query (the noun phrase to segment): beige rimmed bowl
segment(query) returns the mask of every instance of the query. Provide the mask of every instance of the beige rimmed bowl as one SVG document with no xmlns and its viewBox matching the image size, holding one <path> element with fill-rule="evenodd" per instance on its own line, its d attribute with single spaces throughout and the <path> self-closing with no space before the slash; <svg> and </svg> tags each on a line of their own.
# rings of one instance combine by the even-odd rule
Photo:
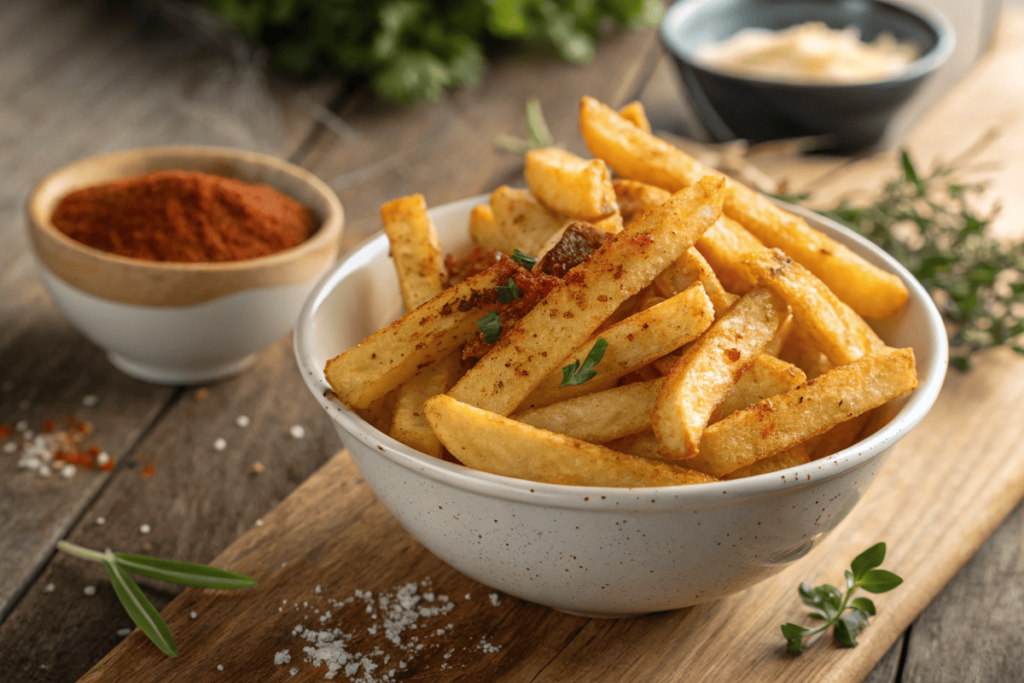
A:
<svg viewBox="0 0 1024 683">
<path fill-rule="evenodd" d="M 316 281 L 335 260 L 343 228 L 343 210 L 337 195 L 319 178 L 296 165 L 268 155 L 235 149 L 198 146 L 164 146 L 138 149 L 90 157 L 64 166 L 42 179 L 29 194 L 26 210 L 30 242 L 43 280 L 54 302 L 76 329 L 106 351 L 112 364 L 136 379 L 163 384 L 193 384 L 216 380 L 242 372 L 254 363 L 259 352 L 292 329 L 304 299 Z M 70 192 L 101 183 L 172 169 L 198 171 L 271 186 L 310 208 L 320 222 L 311 238 L 288 250 L 255 259 L 216 263 L 182 263 L 149 261 L 112 254 L 77 242 L 55 228 L 50 218 L 61 199 Z"/>
<path fill-rule="evenodd" d="M 407 531 L 438 557 L 475 580 L 522 599 L 587 616 L 620 617 L 685 607 L 739 591 L 772 575 L 807 552 L 836 527 L 862 498 L 898 441 L 926 415 L 940 391 L 947 366 L 947 337 L 938 311 L 923 287 L 889 255 L 850 231 L 805 209 L 784 205 L 813 226 L 904 281 L 911 295 L 907 304 L 896 316 L 874 323 L 877 333 L 892 346 L 914 348 L 919 378 L 918 388 L 883 407 L 889 424 L 857 444 L 828 458 L 778 472 L 734 481 L 688 486 L 625 489 L 544 484 L 494 475 L 434 459 L 388 437 L 331 396 L 323 374 L 325 362 L 402 314 L 402 301 L 385 234 L 365 241 L 318 282 L 304 307 L 295 329 L 295 351 L 302 378 L 328 415 L 367 484 Z M 464 253 L 470 246 L 466 228 L 471 207 L 488 200 L 485 195 L 436 208 L 430 211 L 444 250 Z"/>
</svg>

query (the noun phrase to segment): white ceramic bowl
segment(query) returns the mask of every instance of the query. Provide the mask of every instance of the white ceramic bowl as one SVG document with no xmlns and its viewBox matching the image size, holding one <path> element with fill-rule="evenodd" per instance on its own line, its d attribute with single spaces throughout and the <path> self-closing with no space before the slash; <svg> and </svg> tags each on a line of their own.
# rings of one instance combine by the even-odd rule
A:
<svg viewBox="0 0 1024 683">
<path fill-rule="evenodd" d="M 384 234 L 368 239 L 317 284 L 302 311 L 295 331 L 295 348 L 302 377 L 327 413 L 368 485 L 405 528 L 437 556 L 470 577 L 513 596 L 568 612 L 593 616 L 618 617 L 678 608 L 722 597 L 767 578 L 806 553 L 852 510 L 885 462 L 892 446 L 924 417 L 939 392 L 946 371 L 948 350 L 941 317 L 924 289 L 888 255 L 846 229 L 798 207 L 785 206 L 874 263 L 900 276 L 910 289 L 910 301 L 899 315 L 878 323 L 877 332 L 893 346 L 914 348 L 919 376 L 918 389 L 886 407 L 894 416 L 886 427 L 855 446 L 830 457 L 781 472 L 717 484 L 639 489 L 592 488 L 535 483 L 476 471 L 423 455 L 379 432 L 338 401 L 327 398 L 323 369 L 326 361 L 394 319 L 401 311 L 400 292 Z M 444 250 L 461 252 L 470 246 L 466 230 L 470 208 L 487 198 L 481 196 L 431 210 Z"/>
<path fill-rule="evenodd" d="M 291 330 L 305 298 L 317 280 L 335 260 L 343 224 L 343 210 L 335 193 L 313 174 L 278 158 L 236 149 L 188 146 L 172 146 L 138 149 L 86 158 L 58 169 L 40 181 L 28 196 L 27 207 L 28 229 L 39 272 L 55 303 L 75 328 L 107 352 L 111 363 L 136 379 L 163 384 L 193 384 L 217 380 L 242 372 L 254 363 L 258 353 Z M 308 206 L 321 219 L 317 231 L 306 241 L 290 249 L 259 258 L 222 263 L 180 263 L 147 261 L 108 253 L 77 242 L 55 228 L 50 219 L 59 201 L 71 191 L 105 182 L 170 169 L 195 170 L 269 185 Z"/>
</svg>

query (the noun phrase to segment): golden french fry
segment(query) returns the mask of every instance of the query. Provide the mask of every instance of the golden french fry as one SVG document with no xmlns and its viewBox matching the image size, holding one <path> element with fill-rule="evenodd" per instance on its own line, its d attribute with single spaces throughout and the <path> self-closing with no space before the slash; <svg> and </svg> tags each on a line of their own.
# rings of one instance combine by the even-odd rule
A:
<svg viewBox="0 0 1024 683">
<path fill-rule="evenodd" d="M 400 442 L 423 453 L 438 458 L 442 457 L 443 448 L 427 421 L 423 408 L 425 401 L 433 396 L 447 392 L 456 382 L 462 371 L 461 351 L 455 351 L 423 369 L 392 392 L 396 395 L 393 420 L 390 427 L 390 436 Z"/>
<path fill-rule="evenodd" d="M 649 120 L 647 118 L 645 109 L 641 102 L 634 100 L 620 108 L 618 113 L 624 118 L 643 131 L 650 134 L 652 130 Z"/>
<path fill-rule="evenodd" d="M 849 447 L 857 442 L 864 427 L 873 415 L 870 411 L 840 423 L 823 434 L 811 439 L 806 442 L 811 460 L 817 460 L 836 453 Z"/>
<path fill-rule="evenodd" d="M 803 444 L 798 444 L 792 448 L 760 460 L 739 469 L 722 478 L 726 480 L 734 480 L 758 475 L 771 473 L 808 463 L 811 459 Z"/>
<path fill-rule="evenodd" d="M 609 216 L 593 223 L 594 227 L 599 229 L 609 234 L 617 234 L 624 229 L 624 223 L 621 215 L 616 209 L 616 212 Z"/>
<path fill-rule="evenodd" d="M 513 249 L 496 221 L 491 206 L 487 204 L 483 204 L 473 207 L 470 215 L 469 234 L 474 244 L 488 251 L 496 250 L 510 255 Z"/>
<path fill-rule="evenodd" d="M 509 414 L 552 372 L 610 316 L 622 302 L 651 283 L 655 276 L 681 255 L 718 216 L 722 187 L 721 179 L 708 178 L 678 193 L 661 207 L 608 241 L 586 261 L 575 268 L 538 304 L 522 318 L 518 326 L 502 336 L 488 353 L 451 390 L 450 395 L 459 400 L 501 414 Z"/>
<path fill-rule="evenodd" d="M 491 267 L 446 290 L 388 326 L 369 336 L 359 344 L 327 362 L 325 369 L 326 379 L 341 401 L 354 408 L 366 408 L 376 399 L 388 393 L 417 373 L 421 369 L 458 348 L 478 331 L 477 320 L 499 305 L 494 294 L 497 285 L 504 285 L 520 265 L 511 259 L 503 259 Z"/>
<path fill-rule="evenodd" d="M 531 255 L 536 254 L 549 238 L 567 223 L 568 219 L 553 213 L 540 204 L 527 190 L 515 189 L 502 185 L 491 194 L 491 208 L 496 222 L 509 247 Z"/>
<path fill-rule="evenodd" d="M 663 461 L 658 452 L 659 446 L 657 438 L 652 430 L 648 429 L 642 432 L 614 440 L 603 445 L 609 449 L 630 455 L 654 460 Z"/>
<path fill-rule="evenodd" d="M 512 419 L 535 427 L 592 443 L 601 444 L 632 434 L 649 429 L 656 399 L 664 380 L 659 378 L 648 382 L 639 382 L 592 393 L 555 403 L 542 408 L 531 409 L 512 415 Z"/>
<path fill-rule="evenodd" d="M 779 358 L 801 369 L 809 379 L 813 379 L 828 371 L 834 366 L 822 352 L 814 341 L 793 319 L 794 323 L 778 354 Z"/>
<path fill-rule="evenodd" d="M 415 194 L 385 203 L 380 210 L 384 230 L 389 240 L 391 254 L 395 262 L 406 311 L 410 311 L 438 293 L 444 288 L 445 271 L 443 257 L 437 235 L 429 215 L 423 194 Z"/>
<path fill-rule="evenodd" d="M 593 347 L 596 337 L 591 337 L 552 370 L 522 404 L 522 408 L 542 407 L 578 396 L 614 387 L 621 377 L 644 366 L 695 338 L 713 323 L 713 307 L 702 286 L 696 284 L 682 293 L 629 317 L 614 325 L 601 331 L 599 336 L 605 339 L 608 345 L 597 368 L 597 375 L 582 385 L 560 387 L 563 380 L 562 368 L 577 360 L 582 364 Z"/>
<path fill-rule="evenodd" d="M 653 288 L 662 296 L 668 298 L 684 290 L 695 282 L 700 282 L 703 286 L 714 306 L 716 318 L 721 317 L 735 302 L 738 297 L 725 291 L 711 267 L 698 250 L 692 247 L 654 279 Z"/>
<path fill-rule="evenodd" d="M 372 426 L 382 432 L 388 433 L 393 421 L 394 411 L 394 407 L 397 400 L 397 390 L 388 393 L 376 399 L 366 409 L 353 409 L 357 414 Z"/>
<path fill-rule="evenodd" d="M 563 149 L 551 147 L 531 150 L 525 154 L 524 175 L 528 186 L 534 197 L 552 212 L 574 219 L 594 222 L 617 212 L 616 198 L 607 166 L 599 159 L 584 159 Z"/>
<path fill-rule="evenodd" d="M 645 213 L 658 207 L 671 197 L 671 193 L 658 187 L 634 180 L 616 179 L 613 184 L 622 219 L 627 225 Z"/>
<path fill-rule="evenodd" d="M 764 196 L 730 178 L 726 178 L 726 194 L 723 207 L 724 214 L 740 223 L 765 245 L 780 248 L 824 281 L 838 297 L 861 315 L 872 317 L 887 317 L 900 309 L 908 298 L 908 292 L 899 278 L 871 264 L 840 243 L 812 228 L 802 219 L 779 208 Z M 609 108 L 592 98 L 583 97 L 580 124 L 585 142 L 596 157 L 602 159 L 620 176 L 645 182 L 674 192 L 713 172 L 677 148 L 641 130 Z"/>
<path fill-rule="evenodd" d="M 791 314 L 784 319 L 775 336 L 766 348 L 764 353 L 771 356 L 778 357 L 790 334 L 795 328 L 795 321 Z"/>
<path fill-rule="evenodd" d="M 428 419 L 439 439 L 452 454 L 467 466 L 490 473 L 545 483 L 585 486 L 633 487 L 668 486 L 715 482 L 715 478 L 672 465 L 621 454 L 603 447 L 533 427 L 499 415 L 460 402 L 445 394 L 428 399 L 425 406 Z"/>
<path fill-rule="evenodd" d="M 744 294 L 756 285 L 757 279 L 743 261 L 748 254 L 766 250 L 763 245 L 740 225 L 726 216 L 722 217 L 706 231 L 697 242 L 696 247 L 705 258 L 726 290 L 736 294 Z"/>
<path fill-rule="evenodd" d="M 887 402 L 913 389 L 917 383 L 913 349 L 887 349 L 865 356 L 847 365 L 837 367 L 792 391 L 770 398 L 736 413 L 704 430 L 697 456 L 686 461 L 688 467 L 717 476 L 725 476 L 757 461 L 783 451 Z"/>
<path fill-rule="evenodd" d="M 760 278 L 764 285 L 773 290 L 789 304 L 797 324 L 808 333 L 833 364 L 843 365 L 882 348 L 884 344 L 866 322 L 848 306 L 837 298 L 821 280 L 779 250 L 750 253 L 743 262 Z"/>
<path fill-rule="evenodd" d="M 709 424 L 717 422 L 740 410 L 744 409 L 765 399 L 793 390 L 806 381 L 806 376 L 799 368 L 762 352 L 743 372 L 731 391 L 712 413 Z"/>
<path fill-rule="evenodd" d="M 687 459 L 696 455 L 702 432 L 715 409 L 735 386 L 740 375 L 764 349 L 773 336 L 786 313 L 786 304 L 776 295 L 766 288 L 756 288 L 740 299 L 732 308 L 693 343 L 668 376 L 657 401 L 652 420 L 655 433 L 661 446 L 661 457 L 672 459 Z"/>
</svg>

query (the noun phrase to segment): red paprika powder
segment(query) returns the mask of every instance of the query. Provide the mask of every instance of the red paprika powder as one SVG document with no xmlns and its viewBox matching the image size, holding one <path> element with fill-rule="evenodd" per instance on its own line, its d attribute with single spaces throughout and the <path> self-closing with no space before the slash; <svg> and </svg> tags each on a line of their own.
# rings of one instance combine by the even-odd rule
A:
<svg viewBox="0 0 1024 683">
<path fill-rule="evenodd" d="M 316 220 L 308 208 L 273 188 L 200 172 L 171 170 L 130 179 L 114 181 L 72 192 L 61 200 L 51 219 L 57 229 L 83 244 L 112 253 L 146 260 L 180 262 L 217 262 L 243 260 L 267 255 L 293 247 L 307 239 L 316 229 Z"/>
</svg>

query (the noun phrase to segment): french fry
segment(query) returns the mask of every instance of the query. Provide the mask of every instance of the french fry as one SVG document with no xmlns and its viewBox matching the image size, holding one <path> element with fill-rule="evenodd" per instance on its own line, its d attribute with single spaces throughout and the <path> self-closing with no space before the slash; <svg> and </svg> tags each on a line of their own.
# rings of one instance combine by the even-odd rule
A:
<svg viewBox="0 0 1024 683">
<path fill-rule="evenodd" d="M 797 324 L 811 337 L 832 363 L 841 366 L 884 347 L 884 343 L 862 318 L 833 294 L 825 284 L 806 269 L 777 249 L 749 254 L 743 261 L 765 285 L 774 291 L 789 304 Z"/>
<path fill-rule="evenodd" d="M 762 353 L 743 371 L 735 385 L 726 397 L 713 412 L 708 423 L 713 424 L 740 410 L 744 409 L 765 399 L 793 390 L 806 381 L 806 376 L 799 368 L 766 354 Z"/>
<path fill-rule="evenodd" d="M 518 326 L 502 336 L 494 346 L 450 391 L 452 398 L 501 414 L 509 414 L 597 328 L 626 299 L 650 284 L 655 276 L 681 255 L 719 215 L 722 184 L 720 179 L 709 178 L 675 194 L 673 198 L 622 233 L 609 240 L 586 261 L 575 268 L 535 307 L 522 318 Z"/>
<path fill-rule="evenodd" d="M 647 118 L 645 109 L 641 102 L 634 100 L 620 108 L 618 113 L 624 118 L 643 131 L 650 134 L 652 130 L 649 120 Z"/>
<path fill-rule="evenodd" d="M 633 487 L 668 486 L 715 482 L 715 478 L 672 465 L 621 454 L 603 447 L 536 428 L 460 402 L 446 395 L 430 398 L 425 405 L 427 417 L 437 436 L 449 451 L 467 466 L 490 473 L 545 483 L 585 486 Z"/>
<path fill-rule="evenodd" d="M 808 440 L 805 444 L 808 448 L 809 455 L 811 460 L 817 460 L 836 453 L 847 448 L 857 442 L 864 427 L 873 413 L 869 411 L 851 419 L 840 423 L 823 434 Z"/>
<path fill-rule="evenodd" d="M 511 255 L 513 249 L 495 219 L 493 211 L 489 204 L 474 206 L 470 214 L 469 233 L 474 244 L 488 251 L 496 250 Z"/>
<path fill-rule="evenodd" d="M 592 443 L 600 444 L 649 429 L 656 398 L 665 379 L 660 378 L 646 382 L 640 382 L 583 395 L 536 409 L 531 409 L 512 415 L 512 419 L 542 429 Z"/>
<path fill-rule="evenodd" d="M 538 201 L 554 213 L 574 219 L 593 222 L 612 215 L 617 211 L 616 197 L 607 166 L 599 159 L 584 159 L 562 149 L 551 147 L 531 150 L 525 154 L 524 176 L 531 192 Z"/>
<path fill-rule="evenodd" d="M 811 459 L 806 448 L 803 444 L 798 444 L 792 448 L 768 457 L 741 468 L 727 475 L 722 479 L 733 480 L 775 472 L 808 463 Z"/>
<path fill-rule="evenodd" d="M 359 344 L 327 362 L 325 369 L 326 379 L 341 401 L 353 408 L 366 408 L 376 399 L 390 392 L 428 365 L 458 348 L 477 332 L 477 320 L 488 312 L 497 308 L 498 303 L 494 294 L 498 285 L 504 285 L 520 265 L 510 259 L 503 259 L 491 267 L 446 290 L 388 326 L 369 336 Z"/>
<path fill-rule="evenodd" d="M 802 219 L 779 208 L 764 196 L 730 178 L 726 178 L 726 194 L 723 207 L 723 214 L 740 223 L 765 245 L 780 248 L 824 281 L 840 299 L 866 317 L 887 317 L 900 309 L 908 298 L 907 289 L 899 278 L 871 264 L 840 243 L 812 228 Z M 620 176 L 645 182 L 674 192 L 713 172 L 677 148 L 641 130 L 609 108 L 592 98 L 584 97 L 581 103 L 580 128 L 587 146 L 596 157 L 602 159 Z"/>
<path fill-rule="evenodd" d="M 623 220 L 627 225 L 645 213 L 658 207 L 671 197 L 671 193 L 658 187 L 634 180 L 616 179 L 613 184 L 619 209 Z"/>
<path fill-rule="evenodd" d="M 600 247 L 607 238 L 607 234 L 585 222 L 573 222 L 556 232 L 536 254 L 537 262 L 533 267 L 533 272 L 546 274 L 563 279 L 568 272 Z"/>
<path fill-rule="evenodd" d="M 578 360 L 582 363 L 593 348 L 596 337 L 591 337 L 552 370 L 522 404 L 522 408 L 537 408 L 615 386 L 619 378 L 642 367 L 692 340 L 707 329 L 713 323 L 713 307 L 702 286 L 695 284 L 682 293 L 655 306 L 639 312 L 600 332 L 600 337 L 605 339 L 608 345 L 597 368 L 597 375 L 582 385 L 560 387 L 563 380 L 562 367 Z"/>
<path fill-rule="evenodd" d="M 654 279 L 653 288 L 662 296 L 668 298 L 684 290 L 695 282 L 700 282 L 714 305 L 716 319 L 721 316 L 736 302 L 736 296 L 725 291 L 711 267 L 698 250 L 692 247 Z"/>
<path fill-rule="evenodd" d="M 549 238 L 569 221 L 564 217 L 554 214 L 543 206 L 526 190 L 501 186 L 491 194 L 491 208 L 496 222 L 509 247 L 531 255 L 536 253 Z"/>
<path fill-rule="evenodd" d="M 393 420 L 390 429 L 390 436 L 404 444 L 419 451 L 437 458 L 441 458 L 443 450 L 441 445 L 426 419 L 423 409 L 424 402 L 431 397 L 448 391 L 458 379 L 462 369 L 461 352 L 455 351 L 423 369 L 395 390 L 396 397 Z"/>
<path fill-rule="evenodd" d="M 828 371 L 834 366 L 822 352 L 812 338 L 796 324 L 794 318 L 794 323 L 777 357 L 801 369 L 808 379 L 813 379 Z"/>
<path fill-rule="evenodd" d="M 705 258 L 726 290 L 736 294 L 744 294 L 756 285 L 757 279 L 743 261 L 748 254 L 762 251 L 766 249 L 757 239 L 736 222 L 726 216 L 722 217 L 706 231 L 697 242 L 696 247 Z"/>
<path fill-rule="evenodd" d="M 611 450 L 639 457 L 661 461 L 663 460 L 658 453 L 659 446 L 657 438 L 652 430 L 646 430 L 639 433 L 617 439 L 603 445 Z"/>
<path fill-rule="evenodd" d="M 394 408 L 397 398 L 397 391 L 392 391 L 376 399 L 366 409 L 355 409 L 355 412 L 363 419 L 375 428 L 385 433 L 389 432 L 393 420 L 394 412 Z"/>
<path fill-rule="evenodd" d="M 795 327 L 795 321 L 791 314 L 784 319 L 775 336 L 765 349 L 764 354 L 778 358 L 789 336 Z"/>
<path fill-rule="evenodd" d="M 391 254 L 395 262 L 406 311 L 411 311 L 444 289 L 445 269 L 439 241 L 432 222 L 427 212 L 427 207 L 423 195 L 415 194 L 385 203 L 381 208 L 381 216 L 384 230 L 388 237 Z"/>
<path fill-rule="evenodd" d="M 616 212 L 609 216 L 593 223 L 593 226 L 609 234 L 617 234 L 624 229 L 624 223 L 621 215 L 616 209 Z"/>
<path fill-rule="evenodd" d="M 917 383 L 913 350 L 908 349 L 887 349 L 861 358 L 847 365 L 837 367 L 789 392 L 765 400 L 704 429 L 698 455 L 686 461 L 688 467 L 721 477 L 794 446 L 891 400 L 913 389 Z"/>
<path fill-rule="evenodd" d="M 740 375 L 762 351 L 774 335 L 786 312 L 786 305 L 776 294 L 764 288 L 757 288 L 745 295 L 705 333 L 694 342 L 668 376 L 657 401 L 653 416 L 653 429 L 658 438 L 661 456 L 670 459 L 686 459 L 696 456 L 702 432 L 715 409 L 735 386 Z"/>
</svg>

